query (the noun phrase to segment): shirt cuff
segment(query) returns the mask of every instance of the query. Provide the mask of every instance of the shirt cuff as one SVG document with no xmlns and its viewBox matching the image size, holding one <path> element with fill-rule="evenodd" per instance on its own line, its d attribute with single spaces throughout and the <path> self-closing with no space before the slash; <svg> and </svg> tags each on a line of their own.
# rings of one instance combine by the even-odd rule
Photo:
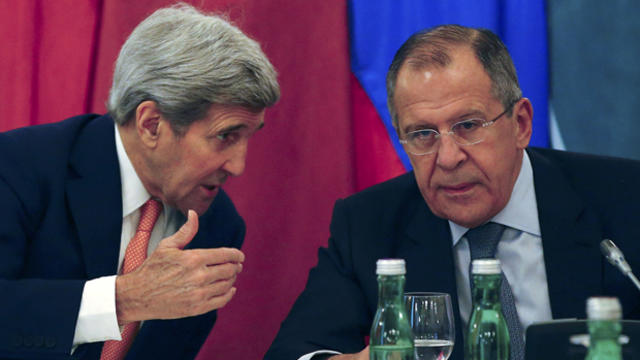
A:
<svg viewBox="0 0 640 360">
<path fill-rule="evenodd" d="M 310 360 L 316 355 L 324 354 L 337 355 L 342 354 L 339 352 L 334 351 L 330 350 L 319 350 L 305 355 L 301 356 L 303 357 L 298 358 L 298 360 Z"/>
<path fill-rule="evenodd" d="M 115 295 L 115 289 L 116 275 L 111 276 L 102 277 L 87 281 L 84 287 L 73 342 L 74 347 L 80 344 L 110 340 L 122 340 L 116 314 Z"/>
</svg>

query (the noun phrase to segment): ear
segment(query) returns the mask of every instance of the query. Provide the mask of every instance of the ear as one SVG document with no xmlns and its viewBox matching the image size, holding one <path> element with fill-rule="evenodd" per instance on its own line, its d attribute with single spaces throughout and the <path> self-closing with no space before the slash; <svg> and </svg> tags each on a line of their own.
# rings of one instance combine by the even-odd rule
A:
<svg viewBox="0 0 640 360">
<path fill-rule="evenodd" d="M 528 98 L 522 98 L 514 107 L 515 122 L 516 126 L 515 128 L 516 142 L 518 148 L 523 149 L 527 147 L 530 141 L 532 133 L 532 129 L 533 107 Z"/>
<path fill-rule="evenodd" d="M 156 102 L 148 100 L 140 103 L 136 108 L 135 121 L 136 132 L 143 145 L 154 149 L 157 145 L 161 128 L 162 115 L 159 110 Z"/>
</svg>

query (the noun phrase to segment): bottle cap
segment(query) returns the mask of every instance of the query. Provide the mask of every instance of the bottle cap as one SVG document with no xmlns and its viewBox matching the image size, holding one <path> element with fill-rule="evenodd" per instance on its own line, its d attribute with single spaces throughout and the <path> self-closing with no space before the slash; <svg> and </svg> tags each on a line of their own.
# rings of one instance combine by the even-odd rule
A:
<svg viewBox="0 0 640 360">
<path fill-rule="evenodd" d="M 406 273 L 405 264 L 405 259 L 378 259 L 376 265 L 377 265 L 376 274 L 379 275 L 403 275 Z"/>
<path fill-rule="evenodd" d="M 472 261 L 472 274 L 490 275 L 497 274 L 501 274 L 501 265 L 499 259 L 478 259 Z"/>
<path fill-rule="evenodd" d="M 587 315 L 589 319 L 600 320 L 616 320 L 621 318 L 621 306 L 619 300 L 615 297 L 590 297 L 587 301 Z"/>
</svg>

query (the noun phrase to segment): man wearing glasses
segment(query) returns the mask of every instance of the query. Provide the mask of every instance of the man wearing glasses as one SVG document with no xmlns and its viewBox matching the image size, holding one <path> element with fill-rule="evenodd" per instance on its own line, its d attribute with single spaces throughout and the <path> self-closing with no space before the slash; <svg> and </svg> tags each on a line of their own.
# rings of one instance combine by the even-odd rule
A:
<svg viewBox="0 0 640 360">
<path fill-rule="evenodd" d="M 265 359 L 369 359 L 365 341 L 377 304 L 375 261 L 380 258 L 404 258 L 407 264 L 406 291 L 429 291 L 451 293 L 456 323 L 456 342 L 451 359 L 463 359 L 463 339 L 471 309 L 469 266 L 472 259 L 492 256 L 501 260 L 504 276 L 501 300 L 511 336 L 511 359 L 523 359 L 525 330 L 531 323 L 562 318 L 584 318 L 585 299 L 595 295 L 619 296 L 625 319 L 640 319 L 640 298 L 632 284 L 603 260 L 598 247 L 603 238 L 612 238 L 625 252 L 632 267 L 640 265 L 640 227 L 632 225 L 635 216 L 640 213 L 640 198 L 634 185 L 640 177 L 640 164 L 632 161 L 547 150 L 527 148 L 531 135 L 533 109 L 529 99 L 522 97 L 513 63 L 503 43 L 491 31 L 447 25 L 414 34 L 397 52 L 387 75 L 388 105 L 397 131 L 411 161 L 414 171 L 335 203 L 328 249 L 320 249 L 318 265 L 310 272 L 307 286 L 294 305 Z"/>
</svg>

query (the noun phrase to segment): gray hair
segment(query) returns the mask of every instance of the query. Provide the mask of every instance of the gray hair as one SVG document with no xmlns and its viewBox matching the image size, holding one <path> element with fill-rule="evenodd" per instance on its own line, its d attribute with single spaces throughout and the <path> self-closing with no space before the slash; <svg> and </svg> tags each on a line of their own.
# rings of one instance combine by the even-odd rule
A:
<svg viewBox="0 0 640 360">
<path fill-rule="evenodd" d="M 486 29 L 477 29 L 456 25 L 443 25 L 413 34 L 400 48 L 396 53 L 388 71 L 386 79 L 387 95 L 387 103 L 392 119 L 394 127 L 398 127 L 397 112 L 393 101 L 398 73 L 405 63 L 418 70 L 429 66 L 447 67 L 452 61 L 450 54 L 451 46 L 460 45 L 466 45 L 471 47 L 476 57 L 482 64 L 492 83 L 491 89 L 492 95 L 502 103 L 505 109 L 509 108 L 515 102 L 522 97 L 515 68 L 506 47 L 496 34 Z"/>
<path fill-rule="evenodd" d="M 142 102 L 148 100 L 156 102 L 161 113 L 170 122 L 172 129 L 180 134 L 194 122 L 204 118 L 212 104 L 217 104 L 246 107 L 257 112 L 276 103 L 280 95 L 276 72 L 256 41 L 249 38 L 227 20 L 215 15 L 203 14 L 188 4 L 178 4 L 171 7 L 157 10 L 136 27 L 123 45 L 116 62 L 112 86 L 107 105 L 108 110 L 117 123 L 123 125 L 134 117 L 137 106 Z"/>
</svg>

